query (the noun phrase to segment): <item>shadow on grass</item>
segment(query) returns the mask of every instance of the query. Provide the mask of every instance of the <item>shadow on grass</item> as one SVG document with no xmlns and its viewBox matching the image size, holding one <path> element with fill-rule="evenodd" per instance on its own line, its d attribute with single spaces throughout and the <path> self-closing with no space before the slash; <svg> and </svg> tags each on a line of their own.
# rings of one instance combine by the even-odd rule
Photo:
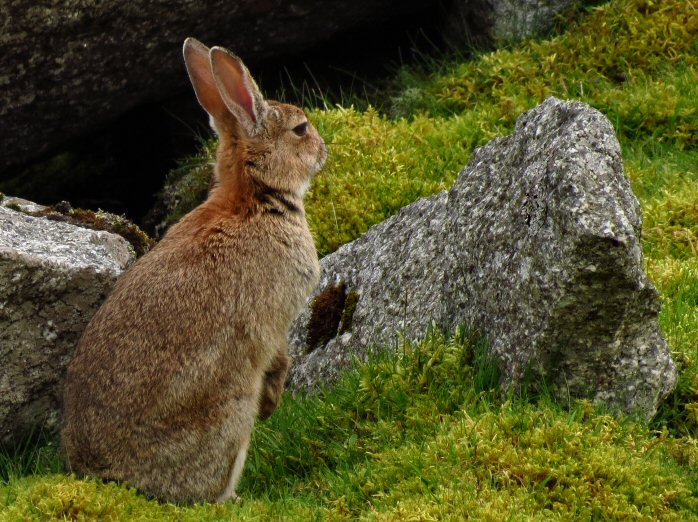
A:
<svg viewBox="0 0 698 522">
<path fill-rule="evenodd" d="M 65 472 L 65 468 L 60 450 L 60 439 L 57 433 L 38 429 L 28 436 L 15 444 L 0 446 L 0 484 L 7 484 L 12 480 L 31 475 L 42 475 Z"/>
</svg>

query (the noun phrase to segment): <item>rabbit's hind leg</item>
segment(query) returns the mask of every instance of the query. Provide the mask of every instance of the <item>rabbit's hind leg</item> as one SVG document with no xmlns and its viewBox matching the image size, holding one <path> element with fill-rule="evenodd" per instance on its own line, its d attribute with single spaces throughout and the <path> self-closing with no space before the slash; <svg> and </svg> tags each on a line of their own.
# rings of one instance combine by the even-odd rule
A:
<svg viewBox="0 0 698 522">
<path fill-rule="evenodd" d="M 231 499 L 237 502 L 239 499 L 235 491 L 240 480 L 246 459 L 250 440 L 249 435 L 246 439 L 242 440 L 237 454 L 231 470 L 227 485 L 223 493 L 216 500 L 217 503 L 223 503 Z"/>
</svg>

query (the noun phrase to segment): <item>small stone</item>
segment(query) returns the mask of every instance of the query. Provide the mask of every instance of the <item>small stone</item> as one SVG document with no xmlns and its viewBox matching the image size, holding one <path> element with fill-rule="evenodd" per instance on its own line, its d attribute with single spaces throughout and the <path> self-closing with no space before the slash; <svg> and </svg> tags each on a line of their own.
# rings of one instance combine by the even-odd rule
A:
<svg viewBox="0 0 698 522">
<path fill-rule="evenodd" d="M 53 205 L 54 210 L 55 210 L 60 213 L 65 215 L 70 213 L 72 209 L 72 208 L 71 204 L 67 201 L 63 200 Z"/>
</svg>

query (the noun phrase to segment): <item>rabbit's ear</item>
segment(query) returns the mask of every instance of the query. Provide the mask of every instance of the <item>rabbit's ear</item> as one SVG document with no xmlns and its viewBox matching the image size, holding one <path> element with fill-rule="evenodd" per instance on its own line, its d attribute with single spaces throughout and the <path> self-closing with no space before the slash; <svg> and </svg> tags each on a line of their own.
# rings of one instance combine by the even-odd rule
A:
<svg viewBox="0 0 698 522">
<path fill-rule="evenodd" d="M 226 49 L 219 47 L 213 47 L 210 51 L 210 58 L 214 81 L 216 82 L 220 96 L 229 110 L 236 118 L 243 129 L 251 136 L 256 135 L 261 128 L 268 107 L 260 91 L 243 62 L 236 56 Z"/>
<path fill-rule="evenodd" d="M 185 40 L 183 48 L 184 57 L 186 68 L 198 100 L 201 105 L 211 117 L 217 120 L 221 119 L 225 114 L 229 112 L 218 91 L 216 83 L 213 77 L 212 69 L 209 54 L 209 48 L 199 41 L 190 37 Z"/>
</svg>

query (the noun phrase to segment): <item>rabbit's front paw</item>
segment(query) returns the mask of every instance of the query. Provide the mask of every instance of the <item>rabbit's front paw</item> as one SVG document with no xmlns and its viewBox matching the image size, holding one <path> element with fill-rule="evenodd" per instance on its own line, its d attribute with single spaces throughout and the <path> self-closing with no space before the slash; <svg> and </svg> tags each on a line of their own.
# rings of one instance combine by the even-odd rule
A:
<svg viewBox="0 0 698 522">
<path fill-rule="evenodd" d="M 216 499 L 216 503 L 221 504 L 222 504 L 228 501 L 231 501 L 235 503 L 239 503 L 242 502 L 242 498 L 235 493 L 233 493 L 229 495 L 224 494 L 220 496 Z"/>
<path fill-rule="evenodd" d="M 262 421 L 268 419 L 277 408 L 280 402 L 284 388 L 289 366 L 289 357 L 284 353 L 279 353 L 275 359 L 271 368 L 265 373 L 262 392 L 260 400 L 259 417 Z"/>
</svg>

